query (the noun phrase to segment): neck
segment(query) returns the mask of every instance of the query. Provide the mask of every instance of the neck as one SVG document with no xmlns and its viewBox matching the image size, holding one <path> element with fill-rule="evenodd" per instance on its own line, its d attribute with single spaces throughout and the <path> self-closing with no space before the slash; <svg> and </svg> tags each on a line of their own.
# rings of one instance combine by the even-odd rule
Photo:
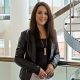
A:
<svg viewBox="0 0 80 80">
<path fill-rule="evenodd" d="M 38 26 L 38 28 L 40 32 L 44 32 L 45 31 L 45 27 L 43 26 Z"/>
<path fill-rule="evenodd" d="M 46 38 L 47 36 L 46 31 L 44 26 L 38 26 L 38 27 L 40 34 L 40 38 Z"/>
</svg>

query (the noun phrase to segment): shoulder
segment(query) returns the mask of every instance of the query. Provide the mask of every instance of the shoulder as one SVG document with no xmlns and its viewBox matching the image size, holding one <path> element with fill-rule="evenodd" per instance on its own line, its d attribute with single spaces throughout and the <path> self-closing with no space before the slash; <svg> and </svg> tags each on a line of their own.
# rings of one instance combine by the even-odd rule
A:
<svg viewBox="0 0 80 80">
<path fill-rule="evenodd" d="M 21 34 L 24 35 L 28 35 L 28 34 L 30 30 L 31 29 L 29 29 L 22 31 Z"/>
<path fill-rule="evenodd" d="M 25 30 L 20 33 L 27 33 L 31 30 L 29 29 Z"/>
<path fill-rule="evenodd" d="M 22 39 L 24 39 L 28 38 L 29 34 L 29 29 L 22 31 L 20 35 L 21 40 Z"/>
<path fill-rule="evenodd" d="M 26 38 L 30 38 L 34 37 L 34 33 L 32 33 L 30 29 L 29 29 L 22 31 L 21 34 L 23 36 Z"/>
</svg>

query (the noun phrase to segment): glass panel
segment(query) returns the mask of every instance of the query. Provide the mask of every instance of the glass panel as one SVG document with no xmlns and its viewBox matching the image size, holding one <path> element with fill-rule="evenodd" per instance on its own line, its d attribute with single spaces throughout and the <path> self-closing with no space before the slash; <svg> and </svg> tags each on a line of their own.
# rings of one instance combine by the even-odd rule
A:
<svg viewBox="0 0 80 80">
<path fill-rule="evenodd" d="M 3 55 L 4 55 L 4 40 L 2 39 L 0 39 L 0 56 Z"/>
<path fill-rule="evenodd" d="M 64 59 L 64 41 L 62 42 L 58 42 L 59 46 L 60 56 L 61 59 Z"/>
<path fill-rule="evenodd" d="M 80 60 L 80 53 L 72 49 L 72 59 L 75 60 Z M 80 41 L 80 32 L 78 31 L 74 32 L 72 32 L 72 36 L 79 41 Z"/>
<path fill-rule="evenodd" d="M 59 10 L 65 6 L 70 3 L 70 0 L 57 0 L 59 1 L 55 0 L 38 0 L 40 1 L 48 3 L 53 13 L 57 12 Z"/>
<path fill-rule="evenodd" d="M 29 13 L 30 15 L 35 5 L 38 1 L 36 0 L 29 0 Z"/>
<path fill-rule="evenodd" d="M 10 12 L 10 0 L 0 0 L 0 14 L 9 14 Z"/>
<path fill-rule="evenodd" d="M 64 1 L 64 5 L 66 5 L 70 3 L 70 0 L 65 0 Z M 72 1 L 74 0 L 71 0 Z"/>
<path fill-rule="evenodd" d="M 20 67 L 19 67 L 13 62 L 1 62 L 0 60 L 0 80 L 20 80 L 19 77 L 19 75 Z"/>
<path fill-rule="evenodd" d="M 77 80 L 80 79 L 80 69 L 78 67 L 70 66 L 59 66 L 55 69 L 54 74 L 54 80 Z M 75 79 L 73 79 L 73 78 L 74 78 Z"/>
<path fill-rule="evenodd" d="M 11 56 L 11 40 L 8 40 L 0 39 L 0 56 Z"/>
<path fill-rule="evenodd" d="M 76 32 L 72 32 L 72 36 L 77 39 L 80 39 L 80 32 L 78 31 L 74 31 Z M 75 27 L 76 27 L 76 26 L 75 25 Z"/>
<path fill-rule="evenodd" d="M 53 0 L 53 13 L 57 12 L 59 10 L 65 6 L 70 3 L 70 0 L 60 0 L 56 1 L 58 0 Z"/>
<path fill-rule="evenodd" d="M 67 80 L 80 80 L 80 68 L 78 67 L 67 67 Z"/>
<path fill-rule="evenodd" d="M 76 60 L 74 59 L 79 60 L 80 60 L 80 53 L 76 51 L 72 50 L 72 59 Z"/>
<path fill-rule="evenodd" d="M 9 14 L 10 12 L 10 1 L 12 0 L 4 0 L 4 12 L 5 14 Z"/>
<path fill-rule="evenodd" d="M 9 20 L 10 18 L 10 3 L 11 5 L 10 1 L 12 0 L 0 0 L 0 20 Z"/>
<path fill-rule="evenodd" d="M 76 6 L 74 6 L 74 11 L 73 11 L 73 8 L 71 12 L 71 15 L 74 15 L 74 18 L 71 18 L 71 22 L 72 24 L 71 24 L 71 28 L 70 28 L 70 24 L 66 25 L 67 27 L 66 28 L 67 31 L 69 31 L 68 33 L 70 34 L 70 29 L 71 29 L 71 36 L 73 36 L 75 39 L 77 39 L 78 41 L 80 41 L 80 28 L 79 28 L 80 19 L 78 14 L 78 8 L 79 8 L 80 4 L 76 5 Z M 72 47 L 69 46 L 67 46 L 68 49 L 66 49 L 67 50 L 67 54 L 66 55 L 68 56 L 67 58 L 68 58 L 68 60 L 75 60 L 75 61 L 79 61 L 80 60 L 80 53 L 76 51 L 73 50 Z M 70 23 L 70 19 L 69 19 L 69 16 L 66 18 L 66 23 Z M 79 0 L 71 0 L 71 1 L 79 1 Z M 75 12 L 73 13 L 73 12 Z M 74 44 L 74 43 L 73 43 Z"/>
<path fill-rule="evenodd" d="M 60 58 L 63 59 L 64 59 L 64 52 L 65 48 L 64 43 L 65 45 L 64 40 L 64 36 L 62 31 L 61 35 L 58 35 L 58 42 L 60 54 Z"/>
<path fill-rule="evenodd" d="M 54 79 L 52 80 L 66 80 L 66 67 L 59 66 L 55 69 L 54 74 Z"/>
<path fill-rule="evenodd" d="M 67 46 L 67 54 L 68 52 L 67 57 L 68 55 L 67 60 L 70 61 L 75 61 L 80 62 L 80 53 L 72 49 L 73 48 L 68 45 Z"/>
<path fill-rule="evenodd" d="M 0 80 L 20 80 L 19 77 L 20 67 L 18 66 L 13 62 L 1 62 L 0 60 Z M 69 66 L 65 67 L 67 66 L 57 66 L 57 67 L 54 72 L 54 79 L 52 80 L 72 80 L 74 77 L 76 80 L 79 79 L 80 79 L 80 68 L 76 67 Z"/>
<path fill-rule="evenodd" d="M 4 0 L 0 0 L 0 14 L 4 13 Z"/>
<path fill-rule="evenodd" d="M 68 4 L 69 2 L 69 0 L 64 0 L 64 5 Z"/>
</svg>

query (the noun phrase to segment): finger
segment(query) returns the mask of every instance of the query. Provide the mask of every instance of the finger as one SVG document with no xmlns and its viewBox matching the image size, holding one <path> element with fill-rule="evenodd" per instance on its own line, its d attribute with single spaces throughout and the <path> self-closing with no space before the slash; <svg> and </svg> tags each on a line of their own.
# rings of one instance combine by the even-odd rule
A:
<svg viewBox="0 0 80 80">
<path fill-rule="evenodd" d="M 51 71 L 48 67 L 46 71 L 48 73 Z"/>
<path fill-rule="evenodd" d="M 48 76 L 47 75 L 46 73 L 41 73 L 39 76 L 40 79 L 42 79 Z"/>
<path fill-rule="evenodd" d="M 49 75 L 53 74 L 52 73 L 51 70 L 48 74 Z"/>
<path fill-rule="evenodd" d="M 47 75 L 51 72 L 49 70 L 46 71 Z"/>
<path fill-rule="evenodd" d="M 42 75 L 45 77 L 47 77 L 47 74 L 45 73 Z"/>
<path fill-rule="evenodd" d="M 42 75 L 38 78 L 43 79 L 44 79 L 44 76 Z"/>
<path fill-rule="evenodd" d="M 54 72 L 52 71 L 47 75 L 51 77 L 54 75 Z"/>
<path fill-rule="evenodd" d="M 54 71 L 49 69 L 46 70 L 47 75 L 50 75 L 54 73 Z"/>
</svg>

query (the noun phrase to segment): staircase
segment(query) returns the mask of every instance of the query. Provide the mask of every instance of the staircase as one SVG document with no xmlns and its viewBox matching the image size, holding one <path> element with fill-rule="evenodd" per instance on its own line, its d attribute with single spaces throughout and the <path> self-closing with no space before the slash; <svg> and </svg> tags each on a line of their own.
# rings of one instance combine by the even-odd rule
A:
<svg viewBox="0 0 80 80">
<path fill-rule="evenodd" d="M 79 32 L 80 32 L 80 14 L 78 14 L 78 12 L 76 12 L 75 5 L 74 4 L 75 4 L 75 1 L 73 0 L 73 5 L 71 4 L 71 0 L 70 0 L 70 13 L 67 18 L 65 19 L 65 25 L 64 25 L 64 38 L 65 38 L 65 40 L 69 46 L 75 51 L 77 51 L 78 53 L 80 53 L 80 35 Z M 80 73 L 79 72 L 80 71 L 80 68 L 73 73 L 72 73 L 72 75 L 71 75 L 69 80 L 80 80 L 80 77 L 79 77 Z M 80 8 L 80 1 L 79 0 L 76 0 L 78 4 L 78 8 Z M 74 35 L 77 34 L 77 35 Z M 80 12 L 79 13 L 80 13 Z M 77 14 L 76 13 L 77 13 Z M 67 68 L 66 68 L 67 69 Z M 78 74 L 77 73 L 78 73 Z M 75 76 L 76 75 L 76 76 Z"/>
<path fill-rule="evenodd" d="M 74 4 L 72 8 L 71 9 L 71 4 L 70 6 L 70 14 L 68 18 L 67 17 L 68 21 L 69 22 L 65 22 L 64 31 L 64 36 L 65 40 L 67 43 L 68 44 L 72 47 L 75 51 L 80 52 L 80 37 L 78 38 L 77 38 L 73 36 L 73 32 L 77 32 L 76 33 L 80 31 L 80 16 L 79 15 L 75 15 L 75 14 L 74 10 L 75 12 L 74 8 Z M 79 0 L 76 2 L 80 3 L 80 1 Z M 75 4 L 75 1 L 72 3 Z M 78 22 L 76 22 L 77 19 Z M 73 7 L 73 11 L 72 9 Z M 80 35 L 79 33 L 78 35 Z M 77 27 L 76 28 L 76 26 L 77 26 Z"/>
<path fill-rule="evenodd" d="M 76 51 L 80 53 L 80 37 L 79 38 L 77 38 L 72 35 L 72 33 L 78 31 L 79 32 L 80 31 L 79 25 L 80 25 L 80 20 L 77 19 L 80 19 L 80 15 L 75 15 L 75 12 L 74 12 L 75 11 L 75 7 L 76 5 L 80 5 L 80 0 L 70 0 L 70 4 L 69 4 L 63 8 L 55 13 L 55 14 L 53 14 L 53 17 L 54 19 L 56 18 L 67 11 L 70 10 L 70 15 L 68 15 L 67 19 L 65 20 L 65 26 L 64 26 L 64 37 L 66 42 L 67 42 L 67 44 L 69 44 L 72 47 L 72 49 L 74 49 Z M 77 23 L 73 22 L 74 19 L 75 21 L 78 20 L 79 21 L 79 23 L 76 22 Z M 80 14 L 80 7 L 79 7 L 79 14 Z M 68 22 L 66 22 L 66 20 L 68 20 Z M 74 26 L 73 28 L 72 26 Z M 76 26 L 77 26 L 77 29 Z M 76 11 L 77 11 L 77 10 Z M 78 26 L 77 25 L 78 25 Z M 79 28 L 79 29 L 78 28 Z"/>
<path fill-rule="evenodd" d="M 70 10 L 70 13 L 65 20 L 64 31 L 64 37 L 66 42 L 73 50 L 78 52 L 79 54 L 80 52 L 80 36 L 77 36 L 79 35 L 80 35 L 79 31 L 80 33 L 80 11 L 79 14 L 75 14 L 77 13 L 77 9 L 75 9 L 75 6 L 80 5 L 80 0 L 73 0 L 73 2 L 71 2 L 71 0 L 70 1 L 70 3 L 71 4 L 69 4 L 62 9 L 57 12 L 58 13 L 53 14 L 53 17 L 54 19 L 62 14 L 68 10 Z M 67 78 L 67 67 L 66 69 L 66 80 L 80 80 L 80 76 L 79 78 L 80 73 L 78 74 L 75 73 L 78 72 L 80 69 L 79 67 L 78 70 L 74 71 L 76 72 L 71 73 L 70 77 Z M 78 33 L 76 37 L 76 35 L 73 34 Z M 77 7 L 80 9 L 80 6 Z M 76 74 L 77 77 L 75 77 Z"/>
</svg>

